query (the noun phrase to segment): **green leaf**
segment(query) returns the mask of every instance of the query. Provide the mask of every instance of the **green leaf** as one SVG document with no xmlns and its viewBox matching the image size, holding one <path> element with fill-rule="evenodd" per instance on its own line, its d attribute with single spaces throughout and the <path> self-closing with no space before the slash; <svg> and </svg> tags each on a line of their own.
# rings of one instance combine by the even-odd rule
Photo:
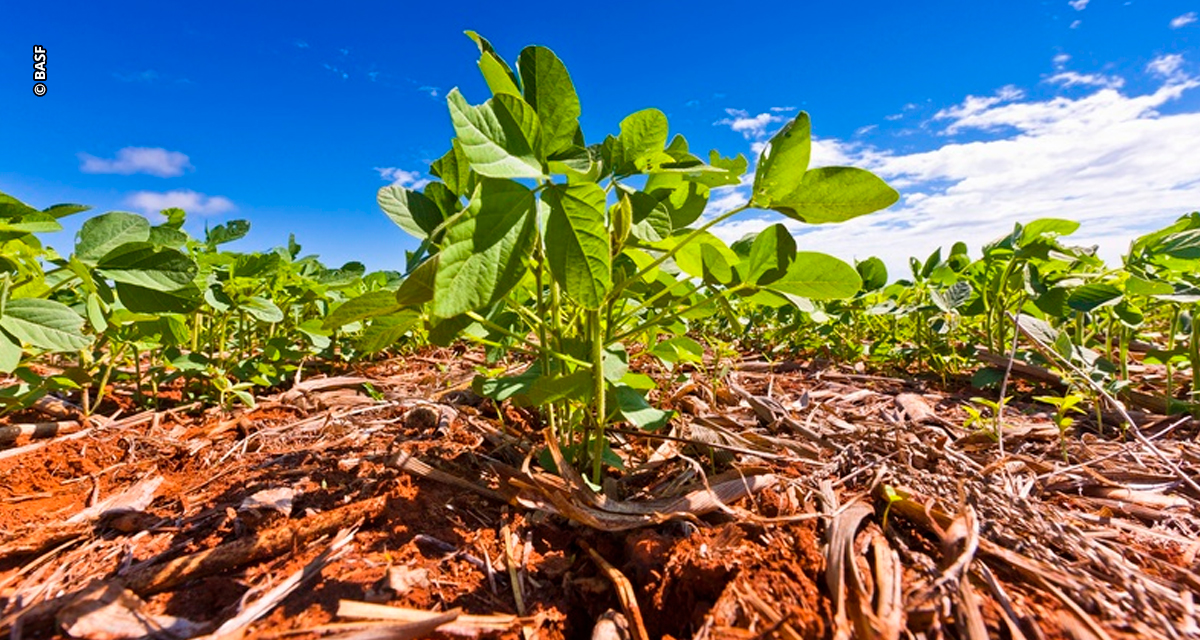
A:
<svg viewBox="0 0 1200 640">
<path fill-rule="evenodd" d="M 869 171 L 852 167 L 826 167 L 807 171 L 794 191 L 779 197 L 772 197 L 767 207 L 797 220 L 814 224 L 840 222 L 888 207 L 898 201 L 900 195 L 882 180 Z M 761 206 L 756 196 L 755 206 Z"/>
<path fill-rule="evenodd" d="M 245 220 L 232 220 L 227 223 L 219 225 L 206 231 L 206 244 L 211 247 L 215 247 L 219 245 L 229 243 L 240 239 L 244 237 L 249 233 L 250 227 L 250 223 Z"/>
<path fill-rule="evenodd" d="M 1174 292 L 1174 288 L 1169 284 L 1165 282 L 1148 280 L 1134 276 L 1130 276 L 1125 284 L 1126 292 L 1130 295 L 1169 295 Z"/>
<path fill-rule="evenodd" d="M 378 290 L 365 293 L 349 300 L 339 306 L 328 315 L 322 324 L 322 329 L 333 329 L 365 319 L 398 311 L 402 305 L 397 304 L 395 292 L 387 290 Z"/>
<path fill-rule="evenodd" d="M 552 185 L 545 191 L 543 198 L 550 208 L 550 215 L 546 225 L 545 244 L 550 271 L 571 298 L 587 309 L 598 309 L 612 286 L 610 237 L 605 224 L 605 191 L 596 183 L 577 183 L 566 185 Z"/>
<path fill-rule="evenodd" d="M 281 309 L 272 301 L 260 296 L 253 296 L 237 305 L 239 309 L 244 311 L 249 315 L 260 321 L 270 323 L 280 322 L 284 320 L 284 315 Z"/>
<path fill-rule="evenodd" d="M 802 111 L 796 117 L 773 136 L 760 158 L 755 177 L 752 202 L 758 208 L 772 208 L 772 204 L 783 199 L 800 185 L 809 165 L 811 150 L 811 122 L 808 114 Z"/>
<path fill-rule="evenodd" d="M 194 283 L 190 283 L 183 287 L 169 291 L 156 290 L 122 282 L 117 282 L 116 287 L 117 293 L 124 306 L 131 311 L 139 313 L 190 313 L 198 307 L 202 299 L 200 289 Z"/>
<path fill-rule="evenodd" d="M 798 252 L 795 258 L 784 277 L 769 284 L 766 288 L 778 292 L 818 300 L 845 298 L 853 297 L 862 287 L 862 282 L 856 270 L 845 262 L 826 254 L 814 252 Z"/>
<path fill-rule="evenodd" d="M 190 239 L 187 233 L 181 230 L 163 225 L 151 227 L 148 242 L 157 246 L 175 248 L 182 248 Z"/>
<path fill-rule="evenodd" d="M 11 196 L 0 191 L 0 219 L 6 219 L 19 218 L 27 215 L 39 213 L 36 209 Z"/>
<path fill-rule="evenodd" d="M 482 176 L 498 178 L 543 178 L 542 165 L 537 153 L 540 143 L 539 125 L 535 111 L 519 97 L 501 93 L 478 107 L 469 105 L 458 90 L 454 88 L 447 97 L 455 132 L 472 169 Z"/>
<path fill-rule="evenodd" d="M 49 233 L 62 230 L 61 224 L 51 215 L 44 213 L 33 213 L 14 221 L 6 221 L 0 220 L 0 232 L 31 233 Z"/>
<path fill-rule="evenodd" d="M 1102 283 L 1091 283 L 1078 287 L 1071 291 L 1067 299 L 1067 305 L 1072 309 L 1083 312 L 1089 312 L 1100 307 L 1115 304 L 1120 301 L 1123 295 L 1122 290 L 1114 285 Z"/>
<path fill-rule="evenodd" d="M 679 269 L 690 276 L 703 279 L 706 275 L 715 276 L 714 269 L 724 272 L 728 265 L 740 263 L 740 258 L 722 241 L 711 233 L 705 231 L 677 250 L 674 259 Z M 692 231 L 684 229 L 678 232 L 657 246 L 669 250 L 681 242 Z M 720 257 L 726 266 L 721 268 L 714 252 Z M 708 252 L 707 267 L 706 271 L 705 247 L 709 247 Z"/>
<path fill-rule="evenodd" d="M 150 222 L 142 216 L 121 212 L 109 212 L 85 221 L 79 233 L 79 239 L 75 249 L 75 257 L 93 267 L 97 261 L 122 244 L 133 242 L 139 243 L 148 241 L 150 234 Z"/>
<path fill-rule="evenodd" d="M 420 264 L 417 268 L 413 270 L 401 284 L 395 293 L 395 303 L 402 306 L 419 305 L 433 300 L 436 277 L 440 255 L 434 255 Z"/>
<path fill-rule="evenodd" d="M 539 364 L 536 363 L 518 375 L 494 378 L 477 377 L 473 383 L 474 390 L 482 396 L 501 402 L 517 395 L 527 394 L 534 382 L 542 376 Z"/>
<path fill-rule="evenodd" d="M 1051 241 L 1059 237 L 1072 234 L 1079 228 L 1080 223 L 1074 221 L 1062 219 L 1047 218 L 1033 221 L 1023 227 L 1019 246 L 1026 246 L 1033 243 L 1043 241 Z"/>
<path fill-rule="evenodd" d="M 470 163 L 462 149 L 461 145 L 457 139 L 452 139 L 452 147 L 446 154 L 431 164 L 430 173 L 441 179 L 450 190 L 459 197 L 469 195 L 472 189 Z"/>
<path fill-rule="evenodd" d="M 0 373 L 11 373 L 19 366 L 22 350 L 20 346 L 5 331 L 0 331 Z"/>
<path fill-rule="evenodd" d="M 81 333 L 84 319 L 62 303 L 45 299 L 29 298 L 9 300 L 5 305 L 4 314 L 0 319 L 0 327 L 19 340 L 36 348 L 52 351 L 67 352 L 78 351 L 87 347 L 91 342 L 91 338 Z"/>
<path fill-rule="evenodd" d="M 663 428 L 672 417 L 673 412 L 656 409 L 649 404 L 641 392 L 626 385 L 620 384 L 611 388 L 612 404 L 616 415 L 638 428 L 648 431 L 657 431 Z"/>
<path fill-rule="evenodd" d="M 618 138 L 622 151 L 621 164 L 631 164 L 639 171 L 645 171 L 655 163 L 664 160 L 669 161 L 674 160 L 664 150 L 668 137 L 668 123 L 666 115 L 657 109 L 646 109 L 627 116 L 620 124 L 621 133 Z"/>
<path fill-rule="evenodd" d="M 519 55 L 518 64 L 525 100 L 536 112 L 540 120 L 543 139 L 543 153 L 548 156 L 570 149 L 579 128 L 578 119 L 581 113 L 580 103 L 571 79 L 564 64 L 549 48 L 532 46 L 524 49 Z"/>
<path fill-rule="evenodd" d="M 358 344 L 359 349 L 369 354 L 373 354 L 393 346 L 420 322 L 422 316 L 417 312 L 410 310 L 405 310 L 394 314 L 375 318 L 371 322 L 364 330 Z"/>
<path fill-rule="evenodd" d="M 747 282 L 762 286 L 783 278 L 796 254 L 796 246 L 795 239 L 783 224 L 775 224 L 758 234 L 751 246 L 748 261 L 748 272 L 744 278 Z"/>
<path fill-rule="evenodd" d="M 534 200 L 533 192 L 517 182 L 483 179 L 464 213 L 447 231 L 436 274 L 432 312 L 437 317 L 448 318 L 487 306 L 501 298 L 517 284 L 524 272 L 521 258 L 529 249 L 532 241 Z"/>
<path fill-rule="evenodd" d="M 736 259 L 728 259 L 727 257 L 731 251 L 727 249 L 724 253 L 718 249 L 716 245 L 709 243 L 699 244 L 704 282 L 726 284 L 731 283 L 733 276 L 733 271 L 731 264 L 736 262 Z"/>
<path fill-rule="evenodd" d="M 104 304 L 99 294 L 93 292 L 88 294 L 85 305 L 86 315 L 88 320 L 97 333 L 103 333 L 107 331 L 109 326 L 104 314 Z"/>
<path fill-rule="evenodd" d="M 190 283 L 196 275 L 197 265 L 189 257 L 173 249 L 159 249 L 148 243 L 136 242 L 123 244 L 102 257 L 97 265 L 98 272 L 116 282 L 122 282 L 160 291 L 172 291 Z"/>
<path fill-rule="evenodd" d="M 1154 249 L 1155 253 L 1179 259 L 1193 259 L 1200 258 L 1200 229 L 1191 229 L 1166 236 Z"/>
<path fill-rule="evenodd" d="M 650 194 L 668 207 L 674 229 L 682 229 L 692 224 L 701 216 L 708 202 L 709 188 L 701 184 L 687 181 L 679 174 L 650 174 L 643 191 Z"/>
<path fill-rule="evenodd" d="M 697 342 L 685 336 L 678 336 L 660 342 L 650 349 L 650 354 L 669 364 L 675 364 L 681 362 L 703 363 L 704 348 Z"/>
<path fill-rule="evenodd" d="M 879 257 L 871 257 L 866 260 L 856 263 L 856 269 L 863 281 L 863 290 L 868 291 L 875 291 L 880 289 L 887 285 L 888 279 L 888 272 L 885 264 Z"/>
<path fill-rule="evenodd" d="M 942 311 L 948 313 L 957 309 L 965 304 L 970 298 L 973 292 L 971 285 L 965 281 L 960 281 L 955 283 L 943 291 L 935 289 L 930 290 L 931 301 Z"/>
<path fill-rule="evenodd" d="M 630 231 L 635 238 L 647 243 L 659 242 L 667 238 L 672 234 L 674 227 L 670 207 L 649 194 L 639 191 L 630 191 L 622 194 L 622 198 L 627 198 L 631 211 L 631 226 Z"/>
<path fill-rule="evenodd" d="M 64 203 L 50 206 L 41 212 L 52 216 L 57 219 L 65 217 L 91 209 L 91 207 L 86 205 Z"/>
<path fill-rule="evenodd" d="M 423 194 L 397 185 L 388 185 L 378 191 L 377 202 L 386 215 L 396 224 L 413 236 L 422 239 L 428 237 L 444 219 L 442 212 L 433 201 Z"/>
<path fill-rule="evenodd" d="M 480 50 L 481 56 L 478 64 L 486 82 L 494 94 L 508 93 L 519 96 L 520 92 L 517 86 L 517 78 L 513 71 L 499 55 L 488 40 L 473 31 L 465 31 L 466 35 L 474 41 Z"/>
</svg>

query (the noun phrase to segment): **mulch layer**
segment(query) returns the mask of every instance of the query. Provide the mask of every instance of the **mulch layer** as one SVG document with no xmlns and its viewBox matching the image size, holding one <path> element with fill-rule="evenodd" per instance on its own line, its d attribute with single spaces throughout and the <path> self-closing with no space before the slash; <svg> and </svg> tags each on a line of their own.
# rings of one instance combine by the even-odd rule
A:
<svg viewBox="0 0 1200 640">
<path fill-rule="evenodd" d="M 477 355 L 431 350 L 336 376 L 314 377 L 235 413 L 190 406 L 88 418 L 63 416 L 33 426 L 29 411 L 0 421 L 0 630 L 13 638 L 690 638 L 1194 638 L 1200 636 L 1196 597 L 1200 589 L 1200 427 L 1194 419 L 1133 412 L 1133 424 L 1083 417 L 1062 434 L 1044 406 L 1018 400 L 1008 405 L 999 433 L 987 419 L 966 429 L 969 396 L 925 381 L 868 375 L 828 365 L 741 361 L 724 380 L 708 380 L 703 369 L 669 377 L 644 365 L 663 384 L 651 400 L 678 413 L 667 432 L 649 434 L 618 425 L 610 433 L 624 469 L 610 469 L 600 493 L 590 489 L 531 410 L 481 399 L 470 391 Z"/>
</svg>

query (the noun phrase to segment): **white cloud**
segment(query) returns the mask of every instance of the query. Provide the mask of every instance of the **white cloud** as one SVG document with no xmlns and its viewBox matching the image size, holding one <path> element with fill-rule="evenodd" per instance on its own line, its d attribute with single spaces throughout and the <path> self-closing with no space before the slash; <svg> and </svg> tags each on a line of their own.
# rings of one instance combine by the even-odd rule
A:
<svg viewBox="0 0 1200 640">
<path fill-rule="evenodd" d="M 1116 76 L 1106 76 L 1102 74 L 1082 74 L 1072 71 L 1062 71 L 1046 79 L 1045 82 L 1053 84 L 1060 84 L 1064 87 L 1081 86 L 1090 86 L 1110 88 L 1121 88 L 1124 84 L 1124 79 Z"/>
<path fill-rule="evenodd" d="M 1197 22 L 1198 18 L 1197 12 L 1192 12 L 1186 13 L 1175 18 L 1170 21 L 1170 29 L 1179 29 L 1189 24 Z"/>
<path fill-rule="evenodd" d="M 774 113 L 788 113 L 793 112 L 798 110 L 798 107 L 792 106 L 777 106 L 772 108 L 771 106 L 770 111 Z"/>
<path fill-rule="evenodd" d="M 876 255 L 886 260 L 893 278 L 906 276 L 908 256 L 924 257 L 937 248 L 965 240 L 976 257 L 982 244 L 1011 232 L 1014 223 L 1056 216 L 1082 222 L 1080 231 L 1065 240 L 1070 244 L 1098 245 L 1105 260 L 1116 261 L 1133 238 L 1200 207 L 1200 183 L 1191 158 L 1200 146 L 1200 112 L 1161 114 L 1161 108 L 1200 86 L 1197 79 L 1181 75 L 1178 64 L 1161 63 L 1171 71 L 1158 89 L 1144 95 L 1126 95 L 1109 86 L 1077 98 L 1056 97 L 1029 101 L 970 97 L 960 105 L 942 110 L 935 122 L 945 129 L 966 133 L 1006 129 L 1001 138 L 951 143 L 928 151 L 902 154 L 837 139 L 814 140 L 813 165 L 848 164 L 871 169 L 902 192 L 902 201 L 890 209 L 836 225 L 807 225 L 772 214 L 748 213 L 718 227 L 714 233 L 729 241 L 782 220 L 796 235 L 802 249 L 826 251 L 848 260 Z"/>
<path fill-rule="evenodd" d="M 428 95 L 431 98 L 435 99 L 439 97 L 440 89 L 437 87 L 424 85 L 417 88 L 417 90 Z"/>
<path fill-rule="evenodd" d="M 142 173 L 162 177 L 171 177 L 183 175 L 184 171 L 192 168 L 188 156 L 182 153 L 159 148 L 127 147 L 119 150 L 114 159 L 106 159 L 79 152 L 78 156 L 82 163 L 80 169 L 83 173 L 128 175 Z"/>
<path fill-rule="evenodd" d="M 1077 29 L 1082 24 L 1082 20 L 1076 19 L 1070 24 L 1069 28 L 1072 29 Z"/>
<path fill-rule="evenodd" d="M 191 214 L 200 215 L 213 215 L 231 211 L 236 208 L 232 201 L 222 196 L 210 196 L 190 190 L 175 190 L 166 192 L 139 191 L 126 198 L 126 204 L 147 213 L 153 213 L 169 208 L 181 208 Z"/>
<path fill-rule="evenodd" d="M 383 179 L 408 189 L 420 189 L 432 182 L 431 180 L 423 178 L 421 173 L 416 171 L 408 171 L 394 167 L 376 167 L 375 169 Z"/>
<path fill-rule="evenodd" d="M 766 136 L 771 124 L 786 121 L 785 117 L 768 113 L 762 113 L 752 116 L 746 111 L 738 109 L 726 109 L 726 113 L 731 117 L 716 121 L 714 125 L 726 125 L 736 132 L 742 133 L 746 139 L 760 139 Z"/>
<path fill-rule="evenodd" d="M 1075 10 L 1078 11 L 1082 11 L 1086 8 L 1090 1 L 1091 0 L 1071 0 L 1067 3 Z"/>
<path fill-rule="evenodd" d="M 1147 71 L 1164 79 L 1171 81 L 1186 81 L 1186 76 L 1181 71 L 1183 60 L 1181 54 L 1168 54 L 1153 59 L 1146 67 Z"/>
<path fill-rule="evenodd" d="M 1065 65 L 1071 58 L 1070 54 L 1061 53 L 1054 56 L 1053 60 L 1054 68 L 1057 70 L 1062 70 L 1065 66 Z"/>
<path fill-rule="evenodd" d="M 940 120 L 969 121 L 972 117 L 989 112 L 994 107 L 1000 104 L 1021 99 L 1025 95 L 1023 91 L 1012 85 L 1007 85 L 997 90 L 993 96 L 982 97 L 970 95 L 959 105 L 939 110 L 934 116 L 934 120 Z M 945 132 L 950 134 L 957 133 L 958 127 L 952 124 Z"/>
</svg>

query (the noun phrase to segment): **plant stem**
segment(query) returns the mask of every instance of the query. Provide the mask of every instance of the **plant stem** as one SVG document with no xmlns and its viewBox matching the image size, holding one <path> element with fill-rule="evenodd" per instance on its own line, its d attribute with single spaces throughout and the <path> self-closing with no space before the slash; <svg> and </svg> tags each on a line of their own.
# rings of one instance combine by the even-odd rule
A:
<svg viewBox="0 0 1200 640">
<path fill-rule="evenodd" d="M 614 287 L 611 295 L 615 295 L 624 289 L 629 283 L 641 278 L 667 260 L 671 258 L 683 247 L 688 244 L 707 230 L 737 214 L 750 208 L 750 203 L 747 203 L 719 215 L 692 231 L 675 245 L 638 272 L 623 281 Z"/>
<path fill-rule="evenodd" d="M 606 401 L 605 393 L 606 388 L 603 365 L 604 342 L 602 338 L 601 316 L 599 310 L 587 311 L 590 338 L 592 350 L 593 400 L 595 430 L 593 437 L 595 441 L 595 448 L 593 456 L 593 483 L 599 485 L 601 481 L 602 463 L 605 441 Z"/>
</svg>

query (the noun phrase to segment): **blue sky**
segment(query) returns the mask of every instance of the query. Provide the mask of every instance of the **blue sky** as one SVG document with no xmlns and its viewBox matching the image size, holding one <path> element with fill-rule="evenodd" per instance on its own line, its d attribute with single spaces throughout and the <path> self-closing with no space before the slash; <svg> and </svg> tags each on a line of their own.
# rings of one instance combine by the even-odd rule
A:
<svg viewBox="0 0 1200 640">
<path fill-rule="evenodd" d="M 400 268 L 414 242 L 376 209 L 375 191 L 392 180 L 412 183 L 427 178 L 428 162 L 443 154 L 453 133 L 443 96 L 456 85 L 475 104 L 489 97 L 475 66 L 478 50 L 461 32 L 478 30 L 510 61 L 527 43 L 549 46 L 567 63 L 581 98 L 587 141 L 600 141 L 628 112 L 660 107 L 695 149 L 754 157 L 766 138 L 799 108 L 812 114 L 818 164 L 854 164 L 874 169 L 903 193 L 892 210 L 833 227 L 793 226 L 802 248 L 828 251 L 847 259 L 881 255 L 893 268 L 961 238 L 973 247 L 1009 230 L 1013 221 L 1052 216 L 1082 220 L 1079 241 L 1098 244 L 1114 258 L 1133 235 L 1200 207 L 1200 22 L 1195 1 L 1016 0 L 1002 3 L 948 1 L 911 4 L 891 2 L 603 3 L 587 10 L 563 3 L 293 3 L 271 10 L 244 3 L 9 3 L 0 30 L 0 189 L 39 207 L 66 201 L 149 214 L 166 205 L 189 209 L 192 231 L 233 218 L 250 219 L 253 232 L 236 247 L 247 251 L 282 244 L 289 234 L 332 265 L 359 259 L 372 268 Z M 751 211 L 718 229 L 729 240 L 778 220 L 769 214 Z M 36 43 L 48 50 L 47 96 L 32 94 L 32 48 Z M 745 201 L 745 186 L 713 193 L 711 212 Z M 71 230 L 50 244 L 68 250 Z"/>
</svg>

